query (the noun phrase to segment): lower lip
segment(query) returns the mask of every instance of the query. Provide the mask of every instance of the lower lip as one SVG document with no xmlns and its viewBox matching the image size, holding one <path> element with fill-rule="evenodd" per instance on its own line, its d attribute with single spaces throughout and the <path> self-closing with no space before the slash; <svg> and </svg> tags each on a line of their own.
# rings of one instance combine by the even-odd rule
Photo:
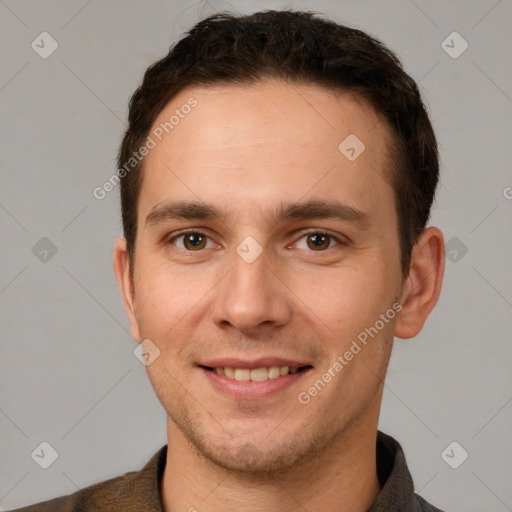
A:
<svg viewBox="0 0 512 512">
<path fill-rule="evenodd" d="M 236 399 L 247 400 L 262 399 L 284 390 L 290 387 L 301 379 L 312 368 L 308 368 L 293 374 L 288 374 L 264 381 L 238 381 L 216 373 L 215 371 L 211 371 L 204 368 L 200 368 L 207 378 L 216 389 L 229 396 Z"/>
</svg>

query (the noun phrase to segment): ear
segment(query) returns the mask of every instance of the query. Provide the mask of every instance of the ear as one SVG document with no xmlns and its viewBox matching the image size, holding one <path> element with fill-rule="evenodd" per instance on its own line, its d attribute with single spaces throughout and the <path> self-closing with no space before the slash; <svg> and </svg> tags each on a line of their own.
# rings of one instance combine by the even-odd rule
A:
<svg viewBox="0 0 512 512">
<path fill-rule="evenodd" d="M 395 336 L 406 339 L 416 336 L 421 330 L 428 316 L 437 302 L 441 291 L 445 261 L 444 239 L 440 230 L 435 227 L 428 227 L 421 234 L 412 251 L 410 268 L 402 292 L 401 299 L 402 309 L 399 314 L 395 326 Z"/>
<path fill-rule="evenodd" d="M 118 285 L 122 296 L 123 302 L 131 327 L 131 335 L 139 344 L 142 340 L 139 328 L 138 322 L 135 315 L 134 300 L 134 289 L 132 276 L 130 275 L 126 239 L 121 237 L 116 240 L 114 247 L 113 262 L 114 270 Z"/>
</svg>

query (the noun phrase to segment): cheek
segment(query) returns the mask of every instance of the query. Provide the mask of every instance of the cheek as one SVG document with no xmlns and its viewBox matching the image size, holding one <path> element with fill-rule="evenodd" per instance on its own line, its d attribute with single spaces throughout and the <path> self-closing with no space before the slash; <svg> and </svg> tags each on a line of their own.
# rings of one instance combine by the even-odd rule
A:
<svg viewBox="0 0 512 512">
<path fill-rule="evenodd" d="M 374 260 L 371 265 L 363 262 L 346 267 L 317 272 L 313 275 L 296 275 L 290 284 L 290 288 L 294 291 L 302 304 L 305 311 L 310 311 L 309 315 L 315 323 L 323 324 L 327 335 L 339 337 L 345 340 L 347 336 L 356 336 L 358 332 L 371 325 L 392 305 L 394 296 L 393 291 L 397 286 L 390 273 L 385 271 L 385 262 Z"/>
<path fill-rule="evenodd" d="M 211 285 L 207 279 L 198 279 L 198 273 L 193 271 L 192 266 L 178 269 L 165 263 L 157 262 L 150 262 L 148 258 L 140 257 L 138 261 L 140 265 L 135 274 L 135 312 L 143 336 L 151 339 L 160 340 L 171 337 L 185 324 L 190 324 L 202 309 L 208 295 Z"/>
</svg>

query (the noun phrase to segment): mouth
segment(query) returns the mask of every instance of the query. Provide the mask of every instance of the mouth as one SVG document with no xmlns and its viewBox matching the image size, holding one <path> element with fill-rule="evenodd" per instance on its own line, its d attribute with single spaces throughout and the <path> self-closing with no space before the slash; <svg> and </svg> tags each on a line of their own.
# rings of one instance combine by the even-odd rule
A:
<svg viewBox="0 0 512 512">
<path fill-rule="evenodd" d="M 258 400 L 278 394 L 295 385 L 302 380 L 304 375 L 308 373 L 313 369 L 312 365 L 303 362 L 280 358 L 262 358 L 252 361 L 245 361 L 233 358 L 210 360 L 197 365 L 210 385 L 215 389 L 231 399 L 240 400 Z"/>
<path fill-rule="evenodd" d="M 239 381 L 245 381 L 262 382 L 279 378 L 280 377 L 305 371 L 313 367 L 311 365 L 299 366 L 271 366 L 267 367 L 263 366 L 251 369 L 244 367 L 240 367 L 220 366 L 212 367 L 200 365 L 203 368 L 208 371 L 216 373 L 218 375 L 224 376 L 229 379 Z"/>
</svg>

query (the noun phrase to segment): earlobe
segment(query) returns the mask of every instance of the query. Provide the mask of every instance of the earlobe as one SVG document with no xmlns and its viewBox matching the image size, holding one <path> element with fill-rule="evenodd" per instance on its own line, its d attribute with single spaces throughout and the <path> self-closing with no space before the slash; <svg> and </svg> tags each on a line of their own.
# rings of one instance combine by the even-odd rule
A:
<svg viewBox="0 0 512 512">
<path fill-rule="evenodd" d="M 142 341 L 138 324 L 135 313 L 133 280 L 130 274 L 128 254 L 127 251 L 126 239 L 120 236 L 114 244 L 113 263 L 114 271 L 121 294 L 123 302 L 130 324 L 132 337 L 138 342 Z"/>
<path fill-rule="evenodd" d="M 401 298 L 402 308 L 395 325 L 395 336 L 405 339 L 414 337 L 420 332 L 428 316 L 437 302 L 441 291 L 445 260 L 443 235 L 437 227 L 428 227 L 421 234 L 412 251 L 411 262 L 408 275 L 404 285 Z"/>
</svg>

